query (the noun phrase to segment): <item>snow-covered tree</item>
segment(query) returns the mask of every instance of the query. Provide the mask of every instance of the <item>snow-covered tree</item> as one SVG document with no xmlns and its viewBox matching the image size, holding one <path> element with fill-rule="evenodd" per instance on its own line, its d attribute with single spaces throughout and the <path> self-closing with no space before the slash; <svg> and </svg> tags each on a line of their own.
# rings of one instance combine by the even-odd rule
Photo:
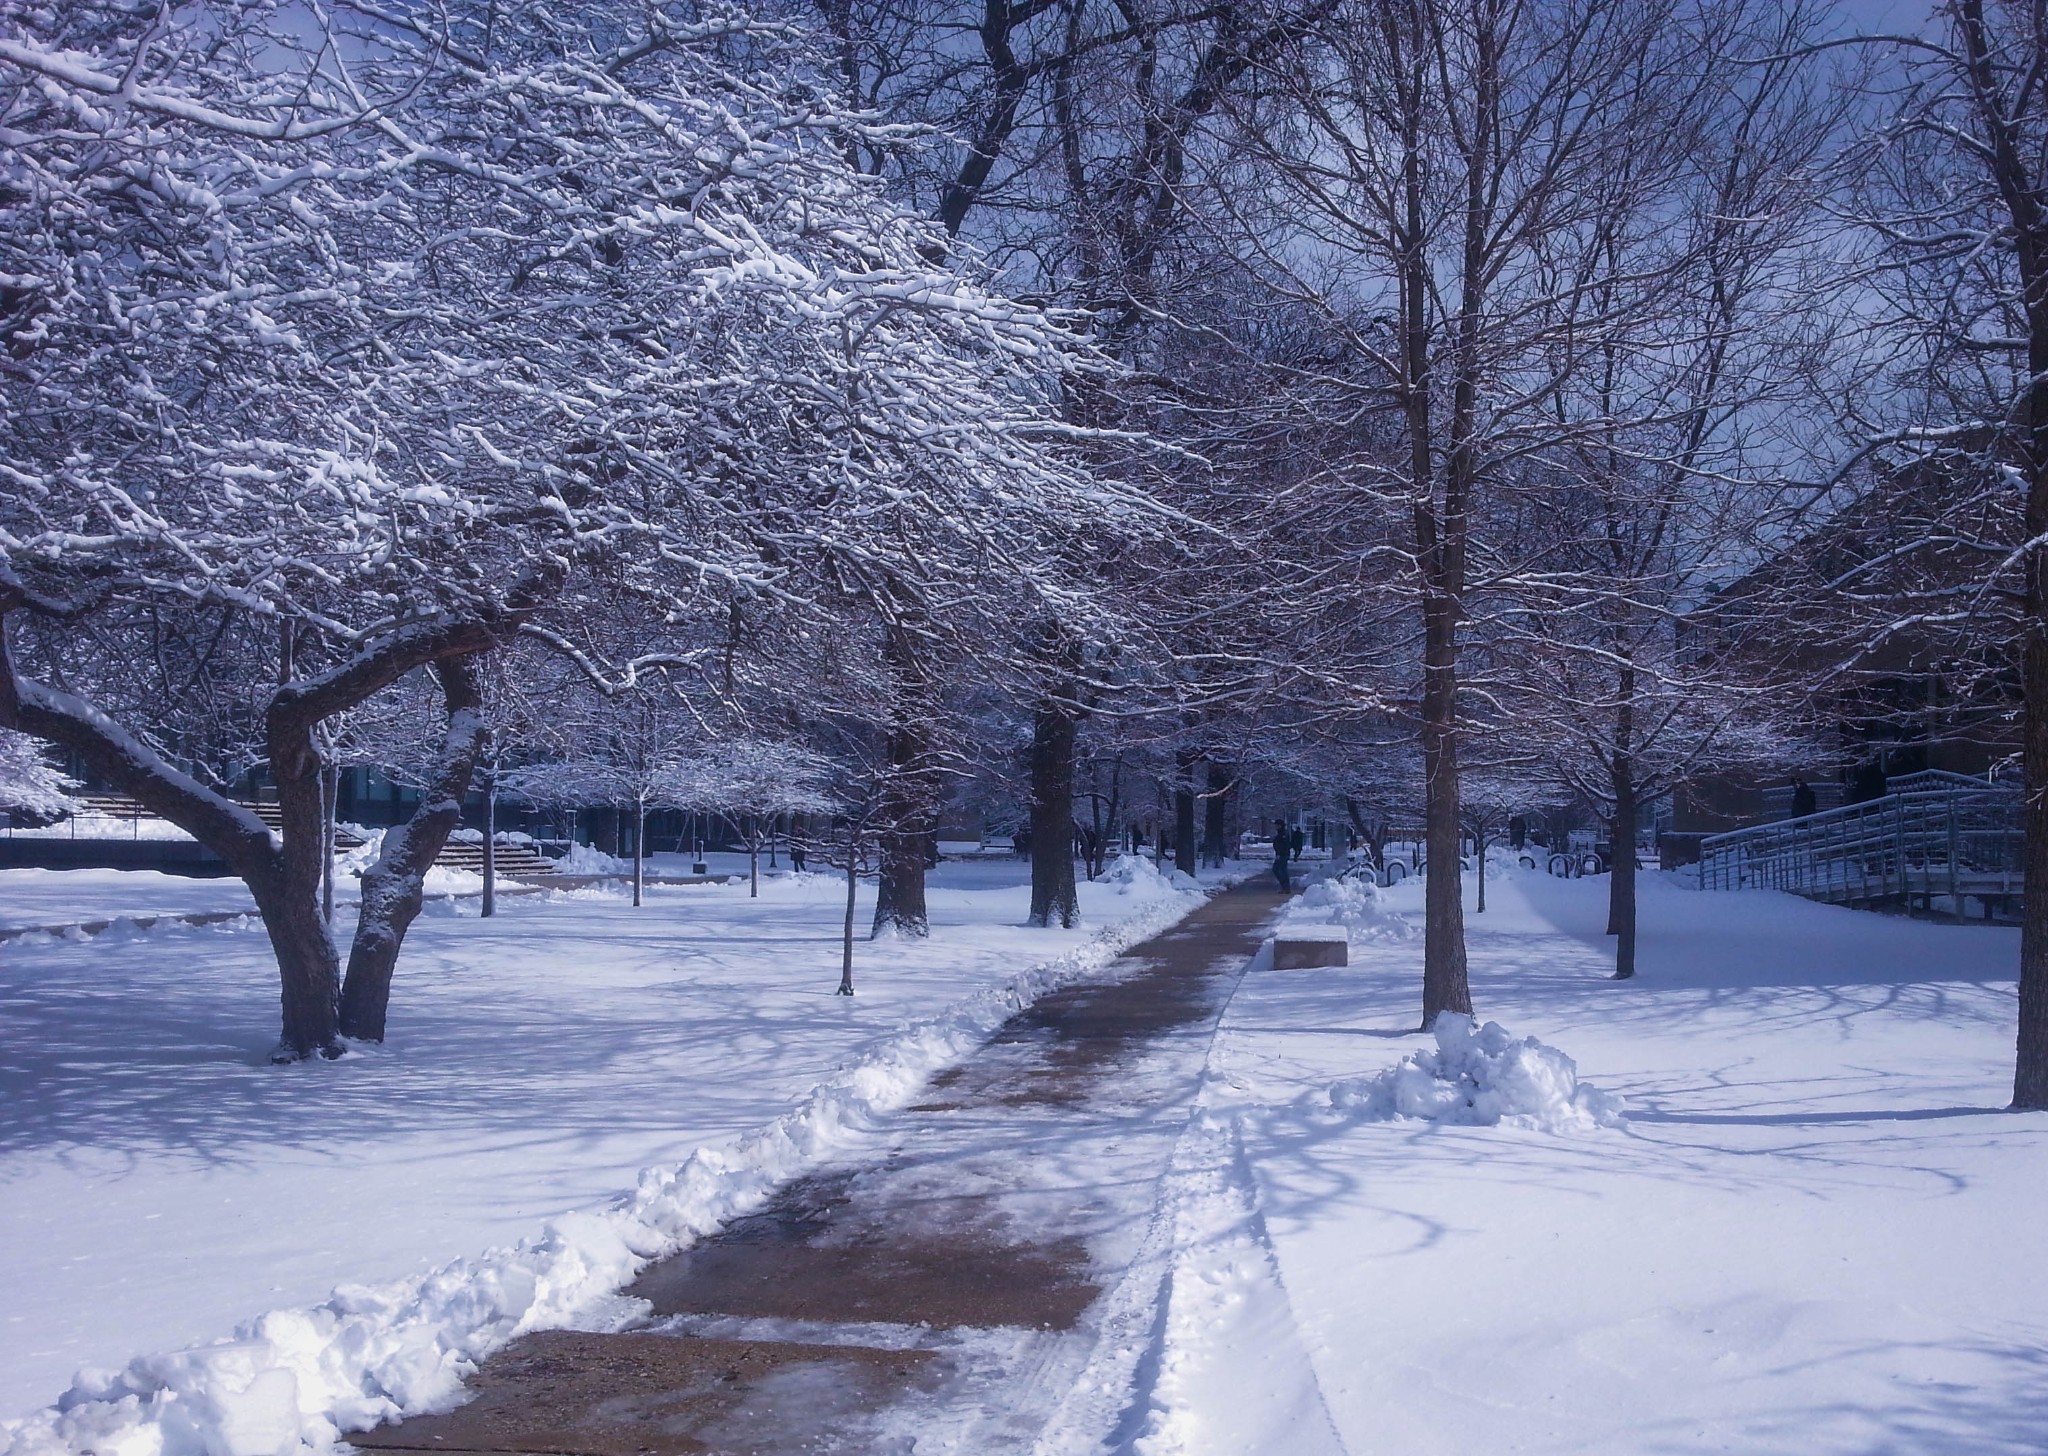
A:
<svg viewBox="0 0 2048 1456">
<path fill-rule="evenodd" d="M 1404 702 L 1421 740 L 1428 853 L 1422 1015 L 1470 1011 L 1458 854 L 1460 765 L 1487 714 L 1468 648 L 1485 646 L 1509 589 L 1541 566 L 1541 543 L 1518 528 L 1520 500 L 1553 488 L 1546 463 L 1611 424 L 1569 397 L 1564 386 L 1608 350 L 1627 357 L 1661 343 L 1648 335 L 1699 236 L 1673 224 L 1698 186 L 1702 140 L 1758 57 L 1802 38 L 1812 19 L 1801 8 L 1732 0 L 1685 8 L 1620 0 L 1417 0 L 1401 5 L 1341 4 L 1316 47 L 1235 112 L 1242 141 L 1213 179 L 1251 272 L 1268 288 L 1276 321 L 1322 342 L 1294 356 L 1300 409 L 1322 426 L 1320 464 L 1296 495 L 1303 595 L 1346 592 L 1359 697 L 1376 678 L 1384 700 Z"/>
<path fill-rule="evenodd" d="M 524 633 L 561 640 L 584 582 L 660 599 L 677 620 L 752 600 L 801 611 L 865 573 L 921 588 L 1000 570 L 1027 590 L 1055 590 L 1042 539 L 1052 521 L 1133 513 L 1133 496 L 1088 486 L 1058 455 L 1046 395 L 1072 350 L 1059 324 L 932 263 L 932 233 L 847 165 L 850 143 L 893 136 L 840 114 L 801 35 L 743 14 L 641 0 L 587 6 L 569 27 L 541 0 L 425 6 L 338 3 L 304 12 L 218 1 L 147 14 L 109 3 L 13 12 L 0 21 L 0 118 L 9 142 L 0 314 L 8 397 L 0 422 L 0 723 L 68 747 L 102 777 L 209 843 L 250 886 L 280 959 L 284 1056 L 336 1051 L 339 1035 L 382 1037 L 392 969 L 425 872 L 455 821 L 485 730 L 469 659 Z M 285 817 L 282 838 L 45 671 L 95 615 L 154 601 L 229 606 L 273 633 L 277 682 L 261 708 L 263 757 Z M 432 791 L 385 843 L 390 892 L 367 897 L 345 984 L 317 906 L 322 722 L 424 666 L 437 677 L 445 725 Z"/>
<path fill-rule="evenodd" d="M 760 854 L 776 822 L 784 815 L 824 815 L 836 812 L 842 805 L 831 789 L 835 768 L 825 756 L 801 746 L 756 738 L 713 744 L 676 764 L 662 786 L 668 802 L 677 807 L 726 817 L 747 847 L 750 861 L 750 896 L 758 896 Z"/>
<path fill-rule="evenodd" d="M 843 74 L 864 100 L 942 131 L 950 146 L 874 153 L 873 163 L 899 195 L 938 221 L 952 246 L 983 249 L 1021 289 L 1086 311 L 1097 345 L 1126 368 L 1066 393 L 1064 416 L 1077 425 L 1120 425 L 1198 448 L 1217 417 L 1157 341 L 1210 339 L 1215 321 L 1187 313 L 1188 284 L 1210 280 L 1219 260 L 1198 242 L 1201 195 L 1192 158 L 1217 145 L 1213 123 L 1234 95 L 1257 93 L 1271 68 L 1328 19 L 1336 0 L 1231 0 L 1205 5 L 1107 0 L 985 4 L 970 0 L 816 0 Z M 1172 666 L 1214 646 L 1219 622 L 1236 635 L 1258 620 L 1256 610 L 1190 622 L 1189 598 L 1242 563 L 1217 560 L 1228 537 L 1210 535 L 1194 553 L 1131 552 L 1084 514 L 1062 543 L 1071 571 L 1105 587 L 1124 610 L 1119 621 L 1091 620 L 1070 603 L 1018 601 L 1006 637 L 986 646 L 1013 661 L 1015 712 L 1032 736 L 1022 762 L 1032 873 L 1031 924 L 1072 926 L 1079 917 L 1075 872 L 1077 757 L 1082 722 L 1101 708 L 1132 712 L 1131 690 L 1174 685 Z M 1104 449 L 1093 462 L 1105 479 L 1155 473 L 1154 491 L 1197 519 L 1211 514 L 1194 457 Z M 878 916 L 914 933 L 922 910 L 899 912 L 899 902 L 921 881 L 915 848 L 926 814 L 887 856 Z M 944 777 L 918 769 L 942 754 L 899 733 L 899 779 L 914 800 Z M 1168 690 L 1144 702 L 1173 720 L 1182 706 Z M 1185 806 L 1221 802 L 1190 788 Z"/>
<path fill-rule="evenodd" d="M 1917 636 L 1925 653 L 1989 679 L 2017 679 L 2025 850 L 2014 1106 L 2048 1109 L 2048 711 L 2048 465 L 2048 94 L 2048 32 L 2040 6 L 2000 0 L 1942 0 L 1917 32 L 1885 37 L 1872 51 L 1886 60 L 1890 113 L 1848 157 L 1855 204 L 1874 251 L 1835 305 L 1870 325 L 1868 367 L 1840 397 L 1877 468 L 1862 475 L 1865 500 L 1843 534 L 1846 560 L 1814 561 L 1803 575 L 1854 607 L 1856 656 L 1880 657 Z"/>
</svg>

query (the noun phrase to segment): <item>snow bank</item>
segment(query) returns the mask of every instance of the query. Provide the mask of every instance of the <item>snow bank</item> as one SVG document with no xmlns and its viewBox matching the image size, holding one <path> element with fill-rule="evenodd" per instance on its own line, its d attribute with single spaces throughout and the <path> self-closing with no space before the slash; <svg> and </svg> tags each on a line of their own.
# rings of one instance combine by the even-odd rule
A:
<svg viewBox="0 0 2048 1456">
<path fill-rule="evenodd" d="M 348 828 L 365 842 L 338 854 L 335 861 L 337 879 L 359 879 L 377 861 L 387 829 L 359 826 L 337 826 Z M 438 864 L 429 867 L 423 878 L 423 891 L 429 895 L 455 895 L 481 892 L 484 878 L 479 873 L 449 868 Z"/>
<path fill-rule="evenodd" d="M 596 875 L 631 874 L 632 861 L 602 852 L 593 846 L 579 843 L 572 845 L 566 853 L 555 862 L 556 872 L 563 874 Z"/>
<path fill-rule="evenodd" d="M 1361 875 L 1355 877 L 1322 879 L 1309 886 L 1290 905 L 1277 924 L 1281 933 L 1328 925 L 1341 928 L 1352 944 L 1408 940 L 1415 932 L 1409 919 L 1390 910 L 1385 892 L 1371 880 Z"/>
<path fill-rule="evenodd" d="M 0 1456 L 279 1456 L 332 1450 L 345 1435 L 400 1416 L 449 1407 L 481 1361 L 520 1333 L 563 1326 L 617 1327 L 639 1311 L 615 1295 L 645 1264 L 668 1255 L 765 1201 L 774 1189 L 841 1147 L 880 1113 L 910 1100 L 932 1072 L 963 1057 L 1015 1012 L 1058 986 L 1097 971 L 1131 945 L 1179 921 L 1201 896 L 1169 887 L 1155 872 L 1151 884 L 1132 874 L 1133 913 L 1080 948 L 900 1030 L 814 1089 L 790 1113 L 727 1144 L 700 1149 L 679 1165 L 644 1169 L 634 1190 L 604 1206 L 552 1219 L 536 1237 L 407 1279 L 374 1286 L 342 1286 L 316 1307 L 269 1312 L 245 1324 L 228 1340 L 132 1361 L 121 1371 L 84 1371 L 56 1405 L 0 1427 Z"/>
<path fill-rule="evenodd" d="M 1241 1143 L 1238 1119 L 1198 1110 L 1174 1150 L 1151 1235 L 1167 1244 L 1163 1285 L 1156 1294 L 1150 1339 L 1102 1348 L 1061 1412 L 1040 1452 L 1100 1451 L 1116 1439 L 1075 1419 L 1091 1393 L 1106 1389 L 1134 1392 L 1124 1423 L 1142 1409 L 1144 1422 L 1127 1448 L 1135 1456 L 1208 1456 L 1224 1452 L 1260 1456 L 1344 1456 L 1327 1411 L 1308 1349 L 1293 1313 Z"/>
<path fill-rule="evenodd" d="M 1156 893 L 1164 891 L 1192 891 L 1198 889 L 1197 880 L 1178 869 L 1163 871 L 1150 859 L 1140 855 L 1123 854 L 1108 865 L 1095 883 L 1112 885 L 1127 893 Z"/>
<path fill-rule="evenodd" d="M 1438 1016 L 1434 1032 L 1437 1050 L 1417 1052 L 1375 1077 L 1342 1081 L 1332 1085 L 1327 1094 L 1331 1109 L 1360 1120 L 1389 1120 L 1400 1117 L 1460 1125 L 1494 1126 L 1504 1121 L 1555 1133 L 1621 1125 L 1624 1119 L 1619 1100 L 1579 1081 L 1574 1061 L 1562 1051 L 1531 1038 L 1516 1039 L 1495 1021 L 1477 1027 L 1470 1016 L 1445 1012 Z"/>
<path fill-rule="evenodd" d="M 479 893 L 485 884 L 481 873 L 451 868 L 437 864 L 429 867 L 422 878 L 423 892 L 429 895 L 461 895 Z"/>
<path fill-rule="evenodd" d="M 37 827 L 21 827 L 10 830 L 12 837 L 94 840 L 190 841 L 191 835 L 169 822 L 145 814 L 139 818 L 122 815 L 110 816 L 88 812 L 77 812 L 53 823 Z"/>
</svg>

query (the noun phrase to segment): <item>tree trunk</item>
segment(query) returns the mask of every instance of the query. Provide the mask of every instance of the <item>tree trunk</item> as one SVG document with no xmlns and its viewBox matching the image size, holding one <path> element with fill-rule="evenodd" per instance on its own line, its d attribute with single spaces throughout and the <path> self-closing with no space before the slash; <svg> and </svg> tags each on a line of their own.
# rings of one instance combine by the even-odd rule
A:
<svg viewBox="0 0 2048 1456">
<path fill-rule="evenodd" d="M 759 853 L 758 822 L 755 827 L 756 833 L 750 835 L 748 841 L 750 864 L 750 898 L 758 898 L 759 874 Z"/>
<path fill-rule="evenodd" d="M 1615 800 L 1613 818 L 1609 933 L 1616 936 L 1615 979 L 1629 979 L 1635 975 L 1637 931 L 1637 880 L 1635 842 L 1638 824 L 1638 798 L 1631 757 L 1622 754 L 1613 763 L 1611 773 Z"/>
<path fill-rule="evenodd" d="M 270 1059 L 277 1064 L 317 1055 L 331 1059 L 342 1054 L 337 1022 L 338 958 L 334 941 L 316 898 L 281 875 L 253 877 L 247 881 L 280 971 L 281 1032 L 279 1042 Z"/>
<path fill-rule="evenodd" d="M 1028 922 L 1031 926 L 1072 928 L 1080 922 L 1073 852 L 1073 802 L 1076 719 L 1070 707 L 1058 695 L 1047 695 L 1035 713 L 1030 758 L 1031 898 Z"/>
<path fill-rule="evenodd" d="M 423 881 L 458 822 L 476 759 L 483 749 L 488 731 L 478 708 L 480 699 L 471 664 L 454 658 L 435 665 L 449 713 L 442 756 L 412 818 L 387 833 L 377 859 L 362 878 L 360 915 L 341 992 L 340 1029 L 343 1036 L 376 1042 L 384 1039 L 391 983 L 402 942 L 424 901 Z"/>
<path fill-rule="evenodd" d="M 340 1054 L 337 1032 L 337 957 L 328 924 L 321 912 L 321 888 L 331 863 L 327 766 L 316 739 L 317 720 L 297 713 L 275 712 L 266 717 L 266 751 L 278 796 L 280 849 L 274 874 L 261 875 L 264 885 L 250 884 L 277 951 L 281 973 L 282 1035 L 272 1061 L 291 1061 L 317 1053 L 330 1057 Z M 289 623 L 281 627 L 280 686 L 273 704 L 285 701 L 295 663 L 298 633 Z"/>
<path fill-rule="evenodd" d="M 932 811 L 926 743 L 920 729 L 901 724 L 888 733 L 889 772 L 881 796 L 881 825 L 878 836 L 878 893 L 872 935 L 891 933 L 920 938 L 930 934 L 926 896 L 927 849 Z"/>
<path fill-rule="evenodd" d="M 1420 711 L 1425 780 L 1425 925 L 1422 1024 L 1428 1030 L 1442 1011 L 1471 1013 L 1464 938 L 1459 848 L 1461 807 L 1457 742 L 1457 625 L 1464 567 L 1469 451 L 1460 455 L 1476 400 L 1466 370 L 1453 369 L 1453 418 L 1442 505 L 1436 501 L 1436 429 L 1433 406 L 1438 389 L 1429 309 L 1442 289 L 1428 254 L 1431 223 L 1425 199 L 1423 116 L 1430 84 L 1422 35 L 1403 34 L 1415 52 L 1395 77 L 1403 182 L 1399 236 L 1401 390 L 1424 632 L 1424 674 Z M 1472 255 L 1478 236 L 1468 198 L 1462 353 L 1454 357 L 1469 368 L 1477 356 L 1467 335 L 1479 325 L 1473 292 L 1480 287 Z"/>
<path fill-rule="evenodd" d="M 1456 723 L 1454 607 L 1442 598 L 1432 598 L 1425 606 L 1425 683 L 1422 699 L 1425 782 L 1425 932 L 1422 1022 L 1428 1030 L 1442 1011 L 1471 1013 L 1463 919 L 1460 814 L 1461 804 Z"/>
<path fill-rule="evenodd" d="M 2048 1110 L 2048 556 L 2039 543 L 2048 538 L 2048 215 L 2044 215 L 2037 165 L 2021 147 L 2019 127 L 2000 126 L 1987 153 L 1995 182 L 2014 225 L 2014 254 L 2023 286 L 2028 345 L 2022 463 L 2026 483 L 2025 538 L 2034 545 L 2025 556 L 2026 630 L 2022 654 L 2023 890 L 2013 1108 Z M 1998 116 L 2000 86 L 1981 0 L 1954 7 L 1981 116 Z M 2037 33 L 2031 47 L 2036 67 L 2042 47 Z"/>
<path fill-rule="evenodd" d="M 1174 790 L 1174 861 L 1176 870 L 1191 876 L 1197 871 L 1196 827 L 1194 773 L 1201 756 L 1198 749 L 1183 748 L 1176 751 L 1176 772 Z"/>
<path fill-rule="evenodd" d="M 2038 546 L 2026 556 L 2025 580 L 2027 627 L 2022 656 L 2023 890 L 2013 1108 L 2048 1110 L 2048 553 Z M 2028 300 L 2030 386 L 2027 397 L 2025 530 L 2030 541 L 2048 539 L 2048 256 L 2047 225 L 2035 213 L 2026 236 L 2025 262 L 2030 262 Z M 2021 193 L 2008 203 L 2018 211 L 2030 197 L 2016 178 L 2007 191 Z"/>
<path fill-rule="evenodd" d="M 1232 787 L 1232 766 L 1212 759 L 1208 766 L 1207 796 L 1204 803 L 1204 855 L 1210 864 L 1220 868 L 1225 859 L 1228 797 Z"/>
<path fill-rule="evenodd" d="M 836 994 L 850 996 L 854 994 L 853 971 L 853 950 L 858 880 L 859 848 L 860 841 L 858 828 L 849 830 L 847 850 L 847 883 L 842 945 L 842 975 Z"/>
<path fill-rule="evenodd" d="M 482 870 L 484 880 L 480 910 L 481 917 L 492 917 L 495 911 L 496 875 L 495 852 L 495 803 L 497 790 L 495 772 L 487 775 L 483 786 L 484 808 Z"/>
<path fill-rule="evenodd" d="M 633 835 L 632 905 L 637 908 L 643 904 L 645 798 L 637 798 L 634 804 Z"/>
<path fill-rule="evenodd" d="M 322 787 L 323 801 L 321 831 L 323 850 L 322 859 L 321 908 L 323 921 L 331 928 L 334 919 L 335 897 L 335 853 L 338 791 L 340 774 L 338 768 L 329 763 L 322 770 Z"/>
<path fill-rule="evenodd" d="M 1106 812 L 1107 833 L 1119 836 L 1119 854 L 1127 852 L 1128 830 L 1122 824 L 1120 817 L 1123 812 L 1121 797 L 1121 752 L 1112 761 L 1109 803 Z M 1104 872 L 1107 864 L 1100 855 L 1092 875 L 1098 876 Z M 1107 849 L 1106 842 L 1101 853 L 1106 857 Z"/>
<path fill-rule="evenodd" d="M 2024 773 L 2023 830 L 2023 878 L 2016 1052 L 2013 1108 L 2035 1110 L 2048 1109 L 2048 561 L 2038 549 L 2028 558 L 2029 633 L 2023 656 L 2022 756 Z M 2033 496 L 2048 506 L 2048 480 L 2035 485 Z M 2030 520 L 2028 530 L 2038 539 L 2042 532 Z"/>
<path fill-rule="evenodd" d="M 1485 832 L 1475 832 L 1476 854 L 1476 898 L 1475 913 L 1483 914 L 1486 909 L 1486 849 L 1488 837 Z"/>
</svg>

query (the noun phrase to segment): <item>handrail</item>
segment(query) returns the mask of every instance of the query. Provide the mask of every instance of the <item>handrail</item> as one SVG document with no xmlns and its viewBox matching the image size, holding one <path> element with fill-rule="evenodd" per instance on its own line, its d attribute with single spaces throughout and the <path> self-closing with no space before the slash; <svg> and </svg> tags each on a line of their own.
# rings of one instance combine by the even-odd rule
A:
<svg viewBox="0 0 2048 1456">
<path fill-rule="evenodd" d="M 2010 788 L 1968 779 L 1969 789 L 1946 788 L 1890 793 L 1878 798 L 1818 811 L 1812 814 L 1768 822 L 1703 837 L 1700 841 L 1702 851 L 1750 839 L 1767 837 L 1794 826 L 1805 826 L 1870 817 L 1895 800 L 1911 802 L 1946 802 L 1955 798 L 2013 799 L 2016 805 L 2016 796 Z"/>
<path fill-rule="evenodd" d="M 1880 798 L 1702 838 L 1699 881 L 1703 888 L 1775 888 L 1823 900 L 1851 903 L 1921 900 L 1931 909 L 1938 894 L 1959 914 L 1965 897 L 1976 897 L 1987 907 L 2009 899 L 2021 889 L 2023 864 L 2018 797 L 2008 786 L 1935 771 L 1894 779 L 1897 790 Z"/>
</svg>

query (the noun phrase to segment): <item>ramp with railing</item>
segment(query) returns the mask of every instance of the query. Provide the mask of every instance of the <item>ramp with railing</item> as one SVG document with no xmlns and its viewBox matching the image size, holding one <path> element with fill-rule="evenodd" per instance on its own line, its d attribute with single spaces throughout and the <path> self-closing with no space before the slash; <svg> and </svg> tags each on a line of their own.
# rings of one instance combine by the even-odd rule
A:
<svg viewBox="0 0 2048 1456">
<path fill-rule="evenodd" d="M 1826 902 L 1872 908 L 1893 907 L 1964 915 L 1972 904 L 1987 919 L 2015 915 L 2023 887 L 2020 795 L 2009 786 L 1940 770 L 1894 778 L 1881 798 L 1704 838 L 1701 842 L 1700 883 L 1704 889 L 1770 888 Z"/>
</svg>

